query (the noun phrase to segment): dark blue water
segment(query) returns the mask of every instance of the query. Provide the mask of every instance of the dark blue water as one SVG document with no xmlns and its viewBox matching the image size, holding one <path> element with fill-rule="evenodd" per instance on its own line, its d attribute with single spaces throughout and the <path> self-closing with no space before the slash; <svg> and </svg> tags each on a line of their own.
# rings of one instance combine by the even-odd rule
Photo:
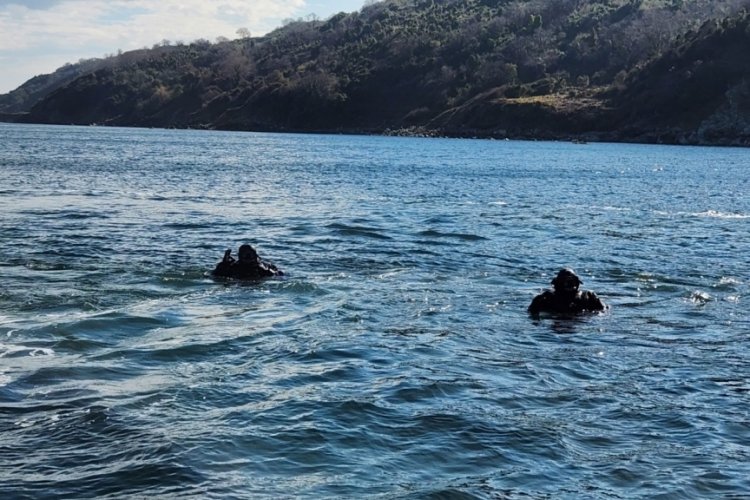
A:
<svg viewBox="0 0 750 500">
<path fill-rule="evenodd" d="M 3 498 L 171 497 L 222 498 L 304 497 L 321 498 L 741 498 L 750 494 L 750 196 L 750 152 L 740 149 L 238 133 L 0 125 L 0 488 Z M 608 313 L 572 319 L 529 318 L 524 309 L 561 266 L 572 266 L 611 307 Z M 287 273 L 285 278 L 250 284 L 215 282 L 206 275 L 227 249 L 247 241 Z"/>
</svg>

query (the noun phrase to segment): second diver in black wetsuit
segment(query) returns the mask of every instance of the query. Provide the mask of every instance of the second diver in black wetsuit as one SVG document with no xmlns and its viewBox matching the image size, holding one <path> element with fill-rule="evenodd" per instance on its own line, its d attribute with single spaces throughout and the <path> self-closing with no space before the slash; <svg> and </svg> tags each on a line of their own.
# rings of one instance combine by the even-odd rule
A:
<svg viewBox="0 0 750 500">
<path fill-rule="evenodd" d="M 284 273 L 273 264 L 260 258 L 254 248 L 248 244 L 244 244 L 239 247 L 237 260 L 231 256 L 231 249 L 226 250 L 222 261 L 218 263 L 216 267 L 211 274 L 217 277 L 226 277 L 247 280 L 255 280 L 270 277 L 283 275 Z"/>
<path fill-rule="evenodd" d="M 533 315 L 537 315 L 543 312 L 565 314 L 575 314 L 586 312 L 602 311 L 608 307 L 591 291 L 580 291 L 579 286 L 583 283 L 572 269 L 566 268 L 560 270 L 551 283 L 555 290 L 547 290 L 535 297 L 528 308 L 528 312 Z"/>
</svg>

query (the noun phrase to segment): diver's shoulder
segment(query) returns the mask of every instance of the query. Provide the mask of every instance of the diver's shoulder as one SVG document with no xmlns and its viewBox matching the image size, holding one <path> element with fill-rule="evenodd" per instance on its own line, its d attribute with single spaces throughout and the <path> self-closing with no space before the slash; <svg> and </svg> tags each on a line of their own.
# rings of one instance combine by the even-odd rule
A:
<svg viewBox="0 0 750 500">
<path fill-rule="evenodd" d="M 541 312 L 549 309 L 554 299 L 554 293 L 550 290 L 545 290 L 537 295 L 533 298 L 531 304 L 527 307 L 528 312 L 533 314 Z"/>
<path fill-rule="evenodd" d="M 580 300 L 583 305 L 585 309 L 592 310 L 602 310 L 607 308 L 608 306 L 600 299 L 596 293 L 590 290 L 582 291 Z"/>
</svg>

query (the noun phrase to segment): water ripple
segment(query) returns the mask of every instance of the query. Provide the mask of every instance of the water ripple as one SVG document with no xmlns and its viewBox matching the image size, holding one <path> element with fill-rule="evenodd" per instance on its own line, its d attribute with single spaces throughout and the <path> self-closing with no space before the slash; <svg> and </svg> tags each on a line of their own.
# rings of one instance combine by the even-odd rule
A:
<svg viewBox="0 0 750 500">
<path fill-rule="evenodd" d="M 0 186 L 0 487 L 7 498 L 288 498 L 708 498 L 742 498 L 750 488 L 747 355 L 750 325 L 744 304 L 749 295 L 748 268 L 746 150 L 595 144 L 582 148 L 562 143 L 257 134 L 0 124 Z M 605 314 L 531 319 L 525 309 L 562 266 L 571 266 L 612 307 Z M 208 273 L 225 252 L 249 241 L 287 273 L 284 278 L 252 283 L 212 279 Z M 581 164 L 595 175 L 580 176 Z"/>
</svg>

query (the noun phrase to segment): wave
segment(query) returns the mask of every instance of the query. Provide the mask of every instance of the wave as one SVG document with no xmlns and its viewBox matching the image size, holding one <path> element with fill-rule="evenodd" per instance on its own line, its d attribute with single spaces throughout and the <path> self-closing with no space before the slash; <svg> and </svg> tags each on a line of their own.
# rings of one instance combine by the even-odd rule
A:
<svg viewBox="0 0 750 500">
<path fill-rule="evenodd" d="M 50 348 L 23 346 L 13 345 L 15 346 L 10 346 L 0 343 L 0 358 L 38 357 L 50 357 L 55 356 L 55 351 Z"/>
<path fill-rule="evenodd" d="M 82 192 L 82 196 L 89 197 L 100 197 L 109 196 L 113 193 L 110 191 L 104 191 L 90 190 L 83 193 Z"/>
<path fill-rule="evenodd" d="M 67 271 L 72 269 L 71 265 L 65 263 L 55 262 L 30 261 L 23 264 L 27 269 L 34 271 Z"/>
<path fill-rule="evenodd" d="M 717 283 L 713 285 L 713 288 L 720 290 L 725 290 L 732 291 L 738 289 L 736 288 L 744 283 L 737 278 L 724 276 L 719 279 Z"/>
<path fill-rule="evenodd" d="M 338 223 L 328 224 L 327 227 L 340 235 L 349 236 L 356 236 L 376 239 L 385 240 L 392 240 L 390 236 L 381 233 L 379 229 L 361 226 L 354 226 Z"/>
<path fill-rule="evenodd" d="M 47 359 L 55 357 L 56 353 L 52 348 L 23 345 L 19 345 L 7 344 L 0 342 L 0 361 L 3 367 L 0 367 L 0 388 L 4 388 L 15 382 L 19 373 L 18 369 L 21 365 L 29 369 L 31 360 L 28 358 L 45 358 L 36 362 L 44 364 L 48 362 Z M 4 396 L 0 394 L 0 399 Z"/>
<path fill-rule="evenodd" d="M 703 212 L 691 213 L 690 215 L 697 217 L 715 218 L 722 219 L 750 219 L 750 215 L 746 214 L 722 212 L 714 210 L 708 210 Z"/>
<path fill-rule="evenodd" d="M 675 216 L 685 216 L 707 218 L 730 219 L 750 219 L 750 214 L 730 212 L 726 212 L 715 210 L 707 210 L 700 212 L 688 212 L 680 211 L 674 212 L 667 210 L 657 210 L 652 211 L 653 214 L 664 217 Z M 589 207 L 592 209 L 610 212 L 632 212 L 639 209 L 628 207 L 622 207 L 605 205 L 603 206 L 593 206 Z"/>
<path fill-rule="evenodd" d="M 111 217 L 103 212 L 77 209 L 61 209 L 57 210 L 43 209 L 30 209 L 18 212 L 23 215 L 28 215 L 34 217 L 49 217 L 62 220 L 76 220 L 99 219 L 108 219 Z"/>
<path fill-rule="evenodd" d="M 712 296 L 706 292 L 700 290 L 696 290 L 691 292 L 688 298 L 689 302 L 699 305 L 703 305 L 714 300 Z"/>
<path fill-rule="evenodd" d="M 487 240 L 488 238 L 479 235 L 468 233 L 446 233 L 434 230 L 424 230 L 417 233 L 419 236 L 431 238 L 446 238 L 457 239 L 467 241 L 476 241 Z"/>
<path fill-rule="evenodd" d="M 185 230 L 194 229 L 209 229 L 214 227 L 214 224 L 210 223 L 198 223 L 176 222 L 171 223 L 167 223 L 163 225 L 164 228 L 169 229 Z"/>
</svg>

